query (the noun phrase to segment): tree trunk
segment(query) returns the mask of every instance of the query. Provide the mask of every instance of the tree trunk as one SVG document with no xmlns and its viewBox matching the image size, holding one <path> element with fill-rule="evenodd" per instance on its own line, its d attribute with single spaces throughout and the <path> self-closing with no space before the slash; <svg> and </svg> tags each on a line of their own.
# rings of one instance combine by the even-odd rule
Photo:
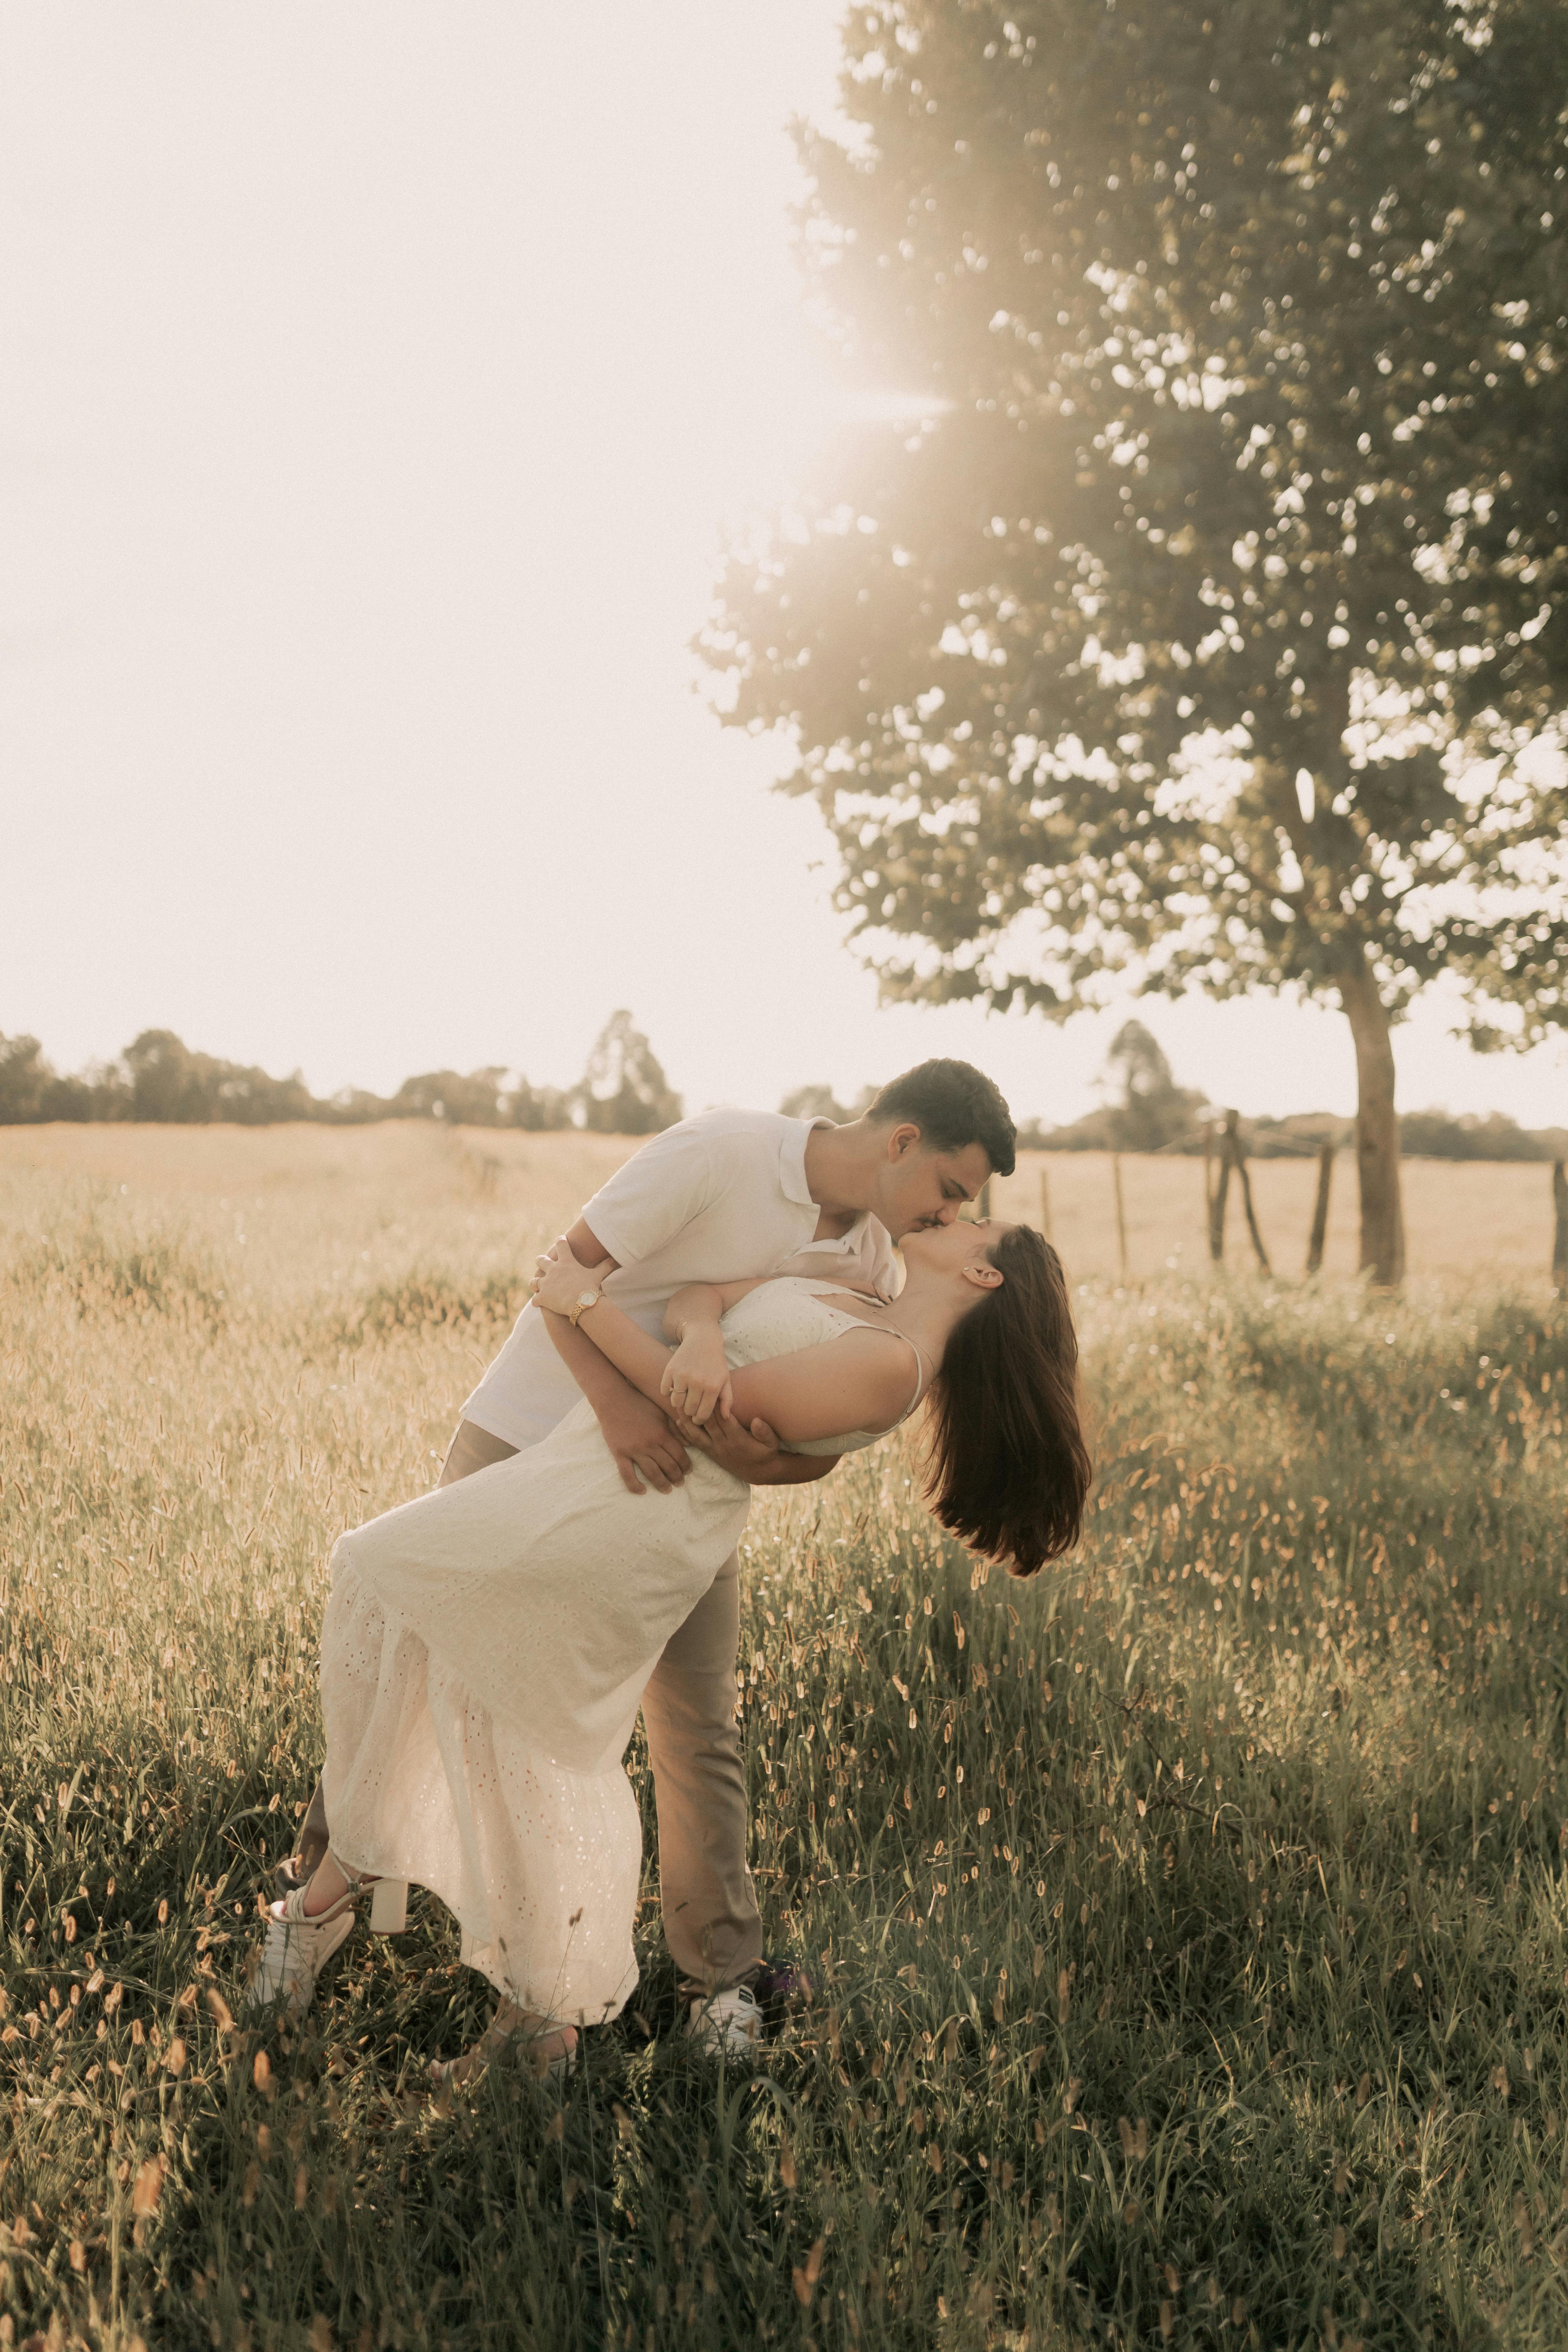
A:
<svg viewBox="0 0 1568 2352">
<path fill-rule="evenodd" d="M 1405 1269 L 1405 1238 L 1400 1184 L 1399 1139 L 1394 1104 L 1394 1069 L 1389 1018 L 1371 971 L 1364 961 L 1340 982 L 1341 999 L 1352 1030 L 1358 1076 L 1356 1143 L 1361 1209 L 1360 1265 L 1378 1287 L 1394 1287 L 1402 1281 Z"/>
</svg>

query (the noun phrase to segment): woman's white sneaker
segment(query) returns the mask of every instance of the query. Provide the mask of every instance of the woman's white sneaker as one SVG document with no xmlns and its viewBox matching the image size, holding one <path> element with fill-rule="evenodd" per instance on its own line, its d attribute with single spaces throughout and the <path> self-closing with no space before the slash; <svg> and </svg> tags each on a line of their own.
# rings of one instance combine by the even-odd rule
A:
<svg viewBox="0 0 1568 2352">
<path fill-rule="evenodd" d="M 763 2039 L 765 2017 L 750 1985 L 741 1984 L 705 1998 L 700 1997 L 690 2000 L 687 2031 L 689 2037 L 714 2054 L 731 2058 L 751 2053 Z"/>
<path fill-rule="evenodd" d="M 293 2014 L 301 2014 L 310 2006 L 321 1972 L 346 1939 L 354 1924 L 353 1889 L 350 1889 L 321 1913 L 308 1917 L 304 1910 L 306 1887 L 299 1886 L 268 1906 L 267 1936 L 256 1958 L 241 2002 L 241 2014 L 254 2014 L 284 1999 Z"/>
</svg>

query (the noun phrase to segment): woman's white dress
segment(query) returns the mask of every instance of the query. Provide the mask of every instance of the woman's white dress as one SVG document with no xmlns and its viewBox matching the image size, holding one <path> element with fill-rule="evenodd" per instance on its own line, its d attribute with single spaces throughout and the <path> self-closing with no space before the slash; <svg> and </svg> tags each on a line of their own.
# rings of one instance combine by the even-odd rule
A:
<svg viewBox="0 0 1568 2352">
<path fill-rule="evenodd" d="M 322 1634 L 321 1685 L 327 1738 L 323 1787 L 333 1851 L 353 1868 L 430 1887 L 458 1916 L 465 1959 L 533 2012 L 594 2022 L 617 2013 L 638 1981 L 631 1936 L 642 1864 L 639 1812 L 623 1763 L 646 1683 L 662 1650 L 734 1548 L 748 1511 L 751 1489 L 700 1454 L 673 1493 L 628 1494 L 585 1401 L 536 1447 L 386 1513 L 338 1540 Z M 722 1318 L 726 1358 L 734 1369 L 815 1345 L 867 1322 L 817 1298 L 818 1283 L 786 1276 L 752 1290 Z M 834 1454 L 872 1444 L 881 1433 L 855 1432 L 795 1449 Z"/>
</svg>

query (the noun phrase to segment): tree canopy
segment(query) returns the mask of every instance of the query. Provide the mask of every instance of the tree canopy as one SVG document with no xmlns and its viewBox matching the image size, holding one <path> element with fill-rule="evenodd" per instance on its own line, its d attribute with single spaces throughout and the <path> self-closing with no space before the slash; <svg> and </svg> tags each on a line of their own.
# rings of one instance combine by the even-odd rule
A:
<svg viewBox="0 0 1568 2352">
<path fill-rule="evenodd" d="M 731 689 L 733 723 L 793 730 L 799 757 L 787 788 L 816 795 L 840 851 L 839 900 L 891 994 L 1028 1005 L 1060 1018 L 1123 982 L 1168 991 L 1292 989 L 1344 1007 L 1359 1066 L 1363 1263 L 1386 1280 L 1403 1266 L 1390 1026 L 1416 992 L 1447 972 L 1470 995 L 1479 1042 L 1529 1042 L 1568 1017 L 1563 769 L 1557 750 L 1568 639 L 1563 593 L 1568 553 L 1568 273 L 1563 257 L 1568 46 L 1566 0 L 1393 0 L 1374 10 L 1310 0 L 873 0 L 846 18 L 847 145 L 801 133 L 814 184 L 804 230 L 814 301 L 849 384 L 911 396 L 920 421 L 840 432 L 794 508 L 732 550 L 704 647 Z"/>
</svg>

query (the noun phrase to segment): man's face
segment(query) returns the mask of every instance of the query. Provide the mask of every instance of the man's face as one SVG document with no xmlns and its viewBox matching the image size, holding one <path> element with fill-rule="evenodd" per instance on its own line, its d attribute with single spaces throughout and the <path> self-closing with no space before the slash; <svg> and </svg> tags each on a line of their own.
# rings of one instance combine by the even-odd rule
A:
<svg viewBox="0 0 1568 2352">
<path fill-rule="evenodd" d="M 964 1204 L 974 1200 L 991 1172 L 988 1156 L 983 1145 L 973 1141 L 957 1151 L 942 1151 L 926 1146 L 912 1123 L 890 1129 L 873 1211 L 896 1242 L 910 1232 L 954 1223 Z"/>
</svg>

